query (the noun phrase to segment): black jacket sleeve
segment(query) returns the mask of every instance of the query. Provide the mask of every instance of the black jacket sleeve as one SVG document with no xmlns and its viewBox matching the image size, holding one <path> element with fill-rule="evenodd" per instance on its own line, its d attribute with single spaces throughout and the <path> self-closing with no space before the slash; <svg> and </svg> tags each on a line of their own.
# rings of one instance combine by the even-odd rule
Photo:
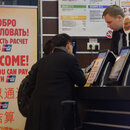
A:
<svg viewBox="0 0 130 130">
<path fill-rule="evenodd" d="M 86 82 L 86 80 L 83 72 L 80 67 L 76 58 L 74 57 L 70 60 L 72 60 L 72 63 L 70 69 L 70 74 L 72 79 L 74 83 L 75 84 L 79 86 L 84 86 Z"/>
</svg>

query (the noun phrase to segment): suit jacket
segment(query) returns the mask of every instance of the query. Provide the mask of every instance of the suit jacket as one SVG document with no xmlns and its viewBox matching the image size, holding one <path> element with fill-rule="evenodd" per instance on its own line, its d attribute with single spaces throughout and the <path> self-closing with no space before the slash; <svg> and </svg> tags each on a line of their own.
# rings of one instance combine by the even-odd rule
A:
<svg viewBox="0 0 130 130">
<path fill-rule="evenodd" d="M 54 96 L 67 97 L 72 96 L 72 92 L 73 90 L 74 84 L 77 84 L 79 86 L 84 86 L 84 85 L 86 82 L 86 80 L 82 71 L 77 61 L 76 57 L 73 56 L 69 54 L 63 50 L 59 49 L 55 49 L 54 53 L 43 58 L 39 63 L 38 73 L 37 78 L 37 86 L 39 90 L 39 93 L 44 96 Z"/>
<path fill-rule="evenodd" d="M 120 33 L 123 33 L 123 44 L 122 42 L 123 46 L 126 46 L 126 35 L 123 30 L 122 28 L 121 30 L 117 31 L 113 31 L 112 38 L 111 47 L 111 51 L 113 51 L 117 56 L 118 54 L 118 45 L 120 38 Z"/>
</svg>

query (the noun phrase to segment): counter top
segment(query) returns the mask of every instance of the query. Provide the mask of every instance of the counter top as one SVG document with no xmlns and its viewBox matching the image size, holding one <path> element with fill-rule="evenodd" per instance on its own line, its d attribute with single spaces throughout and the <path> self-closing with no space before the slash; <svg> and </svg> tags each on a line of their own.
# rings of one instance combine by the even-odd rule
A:
<svg viewBox="0 0 130 130">
<path fill-rule="evenodd" d="M 116 86 L 112 87 L 77 87 L 76 90 L 77 95 L 79 100 L 82 99 L 82 100 L 85 99 L 94 100 L 92 99 L 96 100 L 94 99 L 99 100 L 130 100 L 130 87 Z"/>
</svg>

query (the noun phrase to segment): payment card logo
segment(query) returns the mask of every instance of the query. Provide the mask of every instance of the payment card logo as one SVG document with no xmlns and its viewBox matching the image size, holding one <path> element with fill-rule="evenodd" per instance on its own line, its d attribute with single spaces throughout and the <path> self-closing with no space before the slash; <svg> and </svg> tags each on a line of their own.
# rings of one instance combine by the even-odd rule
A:
<svg viewBox="0 0 130 130">
<path fill-rule="evenodd" d="M 12 48 L 12 45 L 6 44 L 7 45 L 3 45 L 2 48 L 2 52 L 10 52 Z"/>
<path fill-rule="evenodd" d="M 8 109 L 8 106 L 9 102 L 0 102 L 0 109 Z"/>
<path fill-rule="evenodd" d="M 16 75 L 10 75 L 8 76 L 7 77 L 6 82 L 9 83 L 14 83 L 16 78 Z"/>
</svg>

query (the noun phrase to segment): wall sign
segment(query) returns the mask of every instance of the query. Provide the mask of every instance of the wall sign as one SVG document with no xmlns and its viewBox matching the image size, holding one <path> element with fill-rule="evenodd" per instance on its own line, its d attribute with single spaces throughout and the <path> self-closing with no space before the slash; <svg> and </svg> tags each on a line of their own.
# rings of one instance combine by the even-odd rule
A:
<svg viewBox="0 0 130 130">
<path fill-rule="evenodd" d="M 127 14 L 129 13 L 130 15 L 130 1 L 128 0 L 89 0 L 60 0 L 59 2 L 58 0 L 59 14 L 59 33 L 66 33 L 72 36 L 76 36 L 101 37 L 106 37 L 107 33 L 107 32 L 111 29 L 107 28 L 107 24 L 106 24 L 104 19 L 102 18 L 102 14 L 106 7 L 110 6 L 108 5 L 112 5 L 116 4 L 119 5 L 124 9 L 122 10 L 126 10 Z"/>
<path fill-rule="evenodd" d="M 37 8 L 35 7 L 30 8 L 24 7 L 13 7 L 15 6 L 10 7 L 0 6 L 0 130 L 23 130 L 24 128 L 25 122 L 25 118 L 23 118 L 18 109 L 17 102 L 17 95 L 20 83 L 22 79 L 26 76 L 32 65 L 37 59 Z"/>
</svg>

